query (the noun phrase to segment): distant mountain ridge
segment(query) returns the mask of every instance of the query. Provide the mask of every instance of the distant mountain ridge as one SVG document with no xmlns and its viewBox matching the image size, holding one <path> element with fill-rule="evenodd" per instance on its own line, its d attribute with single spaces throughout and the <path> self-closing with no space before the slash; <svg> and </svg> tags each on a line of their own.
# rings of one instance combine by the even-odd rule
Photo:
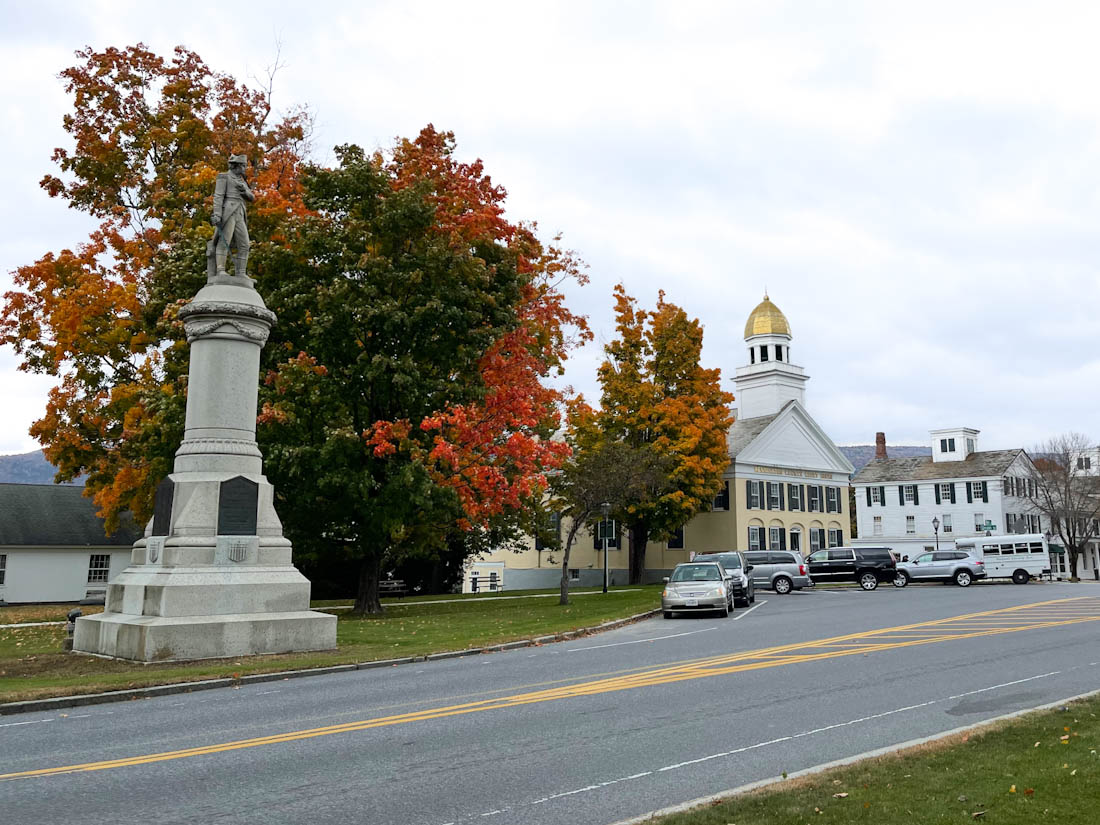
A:
<svg viewBox="0 0 1100 825">
<path fill-rule="evenodd" d="M 0 455 L 0 483 L 35 484 L 53 484 L 56 470 L 45 458 L 43 452 L 40 450 L 22 454 Z M 67 484 L 79 486 L 84 482 L 78 481 Z"/>
<path fill-rule="evenodd" d="M 875 450 L 875 445 L 853 445 L 849 446 L 838 446 L 839 450 L 848 458 L 857 473 L 874 458 Z M 932 455 L 931 447 L 923 446 L 887 445 L 887 457 L 894 458 L 929 457 Z"/>
</svg>

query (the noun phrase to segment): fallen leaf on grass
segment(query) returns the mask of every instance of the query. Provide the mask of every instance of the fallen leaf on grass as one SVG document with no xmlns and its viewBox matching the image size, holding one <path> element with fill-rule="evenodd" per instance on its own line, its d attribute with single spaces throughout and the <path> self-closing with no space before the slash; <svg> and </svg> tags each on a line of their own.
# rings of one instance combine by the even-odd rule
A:
<svg viewBox="0 0 1100 825">
<path fill-rule="evenodd" d="M 976 811 L 971 814 L 972 819 L 978 819 L 985 816 L 986 811 Z"/>
<path fill-rule="evenodd" d="M 1016 787 L 1014 784 L 1010 786 L 1009 793 L 1015 794 L 1016 792 Z"/>
<path fill-rule="evenodd" d="M 1033 788 L 1028 788 L 1024 790 L 1024 795 L 1029 797 L 1033 796 L 1035 792 Z"/>
<path fill-rule="evenodd" d="M 833 798 L 840 799 L 846 798 L 850 795 L 846 792 L 842 792 L 833 794 Z"/>
<path fill-rule="evenodd" d="M 1077 769 L 1075 769 L 1070 772 L 1070 773 L 1071 776 L 1075 776 L 1077 772 Z"/>
<path fill-rule="evenodd" d="M 1036 748 L 1040 747 L 1041 743 L 1042 742 L 1038 741 L 1036 743 L 1035 741 L 1034 747 Z"/>
</svg>

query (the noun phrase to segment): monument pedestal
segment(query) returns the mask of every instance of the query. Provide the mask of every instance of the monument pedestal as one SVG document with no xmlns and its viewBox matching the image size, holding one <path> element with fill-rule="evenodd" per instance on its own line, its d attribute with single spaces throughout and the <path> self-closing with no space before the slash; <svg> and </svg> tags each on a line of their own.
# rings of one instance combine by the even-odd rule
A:
<svg viewBox="0 0 1100 825">
<path fill-rule="evenodd" d="M 291 548 L 273 506 L 273 488 L 262 473 L 262 457 L 255 439 L 259 353 L 275 320 L 246 276 L 215 276 L 180 312 L 191 348 L 185 435 L 176 455 L 173 473 L 158 486 L 154 516 L 132 551 L 131 563 L 108 587 L 104 613 L 76 620 L 74 651 L 139 661 L 167 661 L 329 649 L 336 647 L 336 616 L 309 611 L 310 584 L 291 563 Z"/>
</svg>

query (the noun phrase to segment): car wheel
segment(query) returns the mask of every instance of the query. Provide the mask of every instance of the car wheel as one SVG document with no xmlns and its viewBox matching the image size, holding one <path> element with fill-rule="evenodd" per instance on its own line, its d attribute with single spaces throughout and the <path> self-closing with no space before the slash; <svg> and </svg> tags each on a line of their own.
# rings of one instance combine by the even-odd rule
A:
<svg viewBox="0 0 1100 825">
<path fill-rule="evenodd" d="M 673 612 L 671 611 L 664 611 L 663 614 L 663 618 L 667 620 L 672 618 L 673 616 Z"/>
<path fill-rule="evenodd" d="M 751 585 L 749 592 L 749 603 L 755 603 L 755 585 Z"/>
<path fill-rule="evenodd" d="M 903 571 L 897 571 L 897 572 L 893 581 L 893 585 L 898 588 L 903 588 L 907 586 L 910 580 L 908 575 Z"/>
<path fill-rule="evenodd" d="M 968 587 L 972 582 L 972 577 L 969 571 L 961 570 L 956 572 L 954 579 L 956 584 L 961 587 Z"/>
<path fill-rule="evenodd" d="M 859 576 L 859 583 L 862 589 L 866 591 L 871 591 L 876 589 L 878 585 L 878 580 L 874 573 L 866 572 Z"/>
<path fill-rule="evenodd" d="M 773 583 L 773 588 L 776 593 L 782 595 L 790 593 L 792 586 L 792 581 L 788 578 L 784 576 L 779 576 Z"/>
<path fill-rule="evenodd" d="M 731 612 L 731 607 L 728 598 L 723 604 L 722 613 L 723 617 L 728 617 Z"/>
<path fill-rule="evenodd" d="M 1012 575 L 1012 581 L 1016 584 L 1027 584 L 1030 579 L 1030 575 L 1024 569 L 1017 569 Z"/>
</svg>

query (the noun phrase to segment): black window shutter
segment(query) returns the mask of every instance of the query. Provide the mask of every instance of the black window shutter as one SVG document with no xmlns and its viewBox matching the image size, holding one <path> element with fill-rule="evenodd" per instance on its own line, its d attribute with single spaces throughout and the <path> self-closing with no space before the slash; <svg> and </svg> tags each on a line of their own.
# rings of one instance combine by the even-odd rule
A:
<svg viewBox="0 0 1100 825">
<path fill-rule="evenodd" d="M 982 497 L 983 503 L 988 503 L 989 500 L 988 495 L 989 482 L 984 482 L 982 488 Z"/>
<path fill-rule="evenodd" d="M 866 497 L 867 505 L 870 506 L 872 505 L 872 497 L 871 488 L 869 485 L 866 489 Z"/>
<path fill-rule="evenodd" d="M 784 551 L 787 549 L 786 536 L 786 530 L 780 527 L 779 538 L 779 549 Z"/>
<path fill-rule="evenodd" d="M 763 486 L 764 488 L 764 501 L 763 505 L 765 509 L 771 510 L 771 482 L 764 482 Z"/>
<path fill-rule="evenodd" d="M 973 500 L 972 487 L 972 482 L 967 482 L 965 483 L 967 498 L 967 502 L 971 504 Z"/>
<path fill-rule="evenodd" d="M 914 499 L 914 504 L 919 506 L 919 485 L 915 484 L 913 485 Z"/>
<path fill-rule="evenodd" d="M 752 480 L 746 480 L 746 509 L 752 509 Z"/>
<path fill-rule="evenodd" d="M 956 484 L 951 482 L 950 487 L 950 503 L 956 503 Z"/>
<path fill-rule="evenodd" d="M 898 485 L 899 504 L 903 506 L 905 505 L 904 496 L 904 485 Z"/>
<path fill-rule="evenodd" d="M 779 509 L 782 510 L 786 509 L 785 505 L 784 494 L 784 483 L 777 483 L 779 495 Z"/>
<path fill-rule="evenodd" d="M 807 502 L 806 498 L 807 494 L 806 485 L 802 484 L 804 485 L 800 485 L 800 508 L 803 512 L 807 511 Z"/>
<path fill-rule="evenodd" d="M 880 502 L 881 506 L 886 506 L 885 488 L 883 485 L 880 489 Z"/>
<path fill-rule="evenodd" d="M 599 534 L 598 522 L 597 525 L 593 531 L 593 550 L 602 550 L 602 541 Z"/>
<path fill-rule="evenodd" d="M 935 504 L 941 504 L 940 484 L 935 482 L 933 485 L 934 490 Z"/>
</svg>

